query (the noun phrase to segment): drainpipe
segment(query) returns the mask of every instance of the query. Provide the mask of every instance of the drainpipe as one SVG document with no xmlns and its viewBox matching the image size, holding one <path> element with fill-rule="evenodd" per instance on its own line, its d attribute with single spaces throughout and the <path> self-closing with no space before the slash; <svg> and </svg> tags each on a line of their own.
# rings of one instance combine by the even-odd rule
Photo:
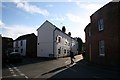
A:
<svg viewBox="0 0 120 80">
<path fill-rule="evenodd" d="M 55 53 L 54 49 L 55 51 L 55 43 L 54 45 L 55 41 L 54 39 L 55 37 L 55 33 L 56 27 L 53 32 L 53 52 L 54 58 L 55 56 L 56 58 Z"/>
</svg>

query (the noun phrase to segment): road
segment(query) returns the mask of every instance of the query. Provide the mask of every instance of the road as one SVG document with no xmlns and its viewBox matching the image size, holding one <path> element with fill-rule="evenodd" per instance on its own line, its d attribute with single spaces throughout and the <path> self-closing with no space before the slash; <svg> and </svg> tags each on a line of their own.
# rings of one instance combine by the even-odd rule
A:
<svg viewBox="0 0 120 80">
<path fill-rule="evenodd" d="M 105 70 L 107 69 L 100 68 L 93 66 L 86 65 L 86 64 L 82 62 L 82 55 L 77 55 L 75 60 L 76 63 L 72 64 L 70 64 L 70 59 L 69 57 L 61 58 L 50 60 L 33 59 L 25 58 L 22 63 L 12 64 L 5 64 L 5 65 L 2 72 L 3 76 L 2 74 L 3 79 L 10 78 L 24 78 L 28 79 L 33 78 L 45 78 L 43 79 L 51 78 L 49 79 L 54 78 L 96 78 L 94 79 L 99 78 L 99 79 L 104 78 L 118 78 L 120 73 L 120 72 L 109 70 Z"/>
</svg>

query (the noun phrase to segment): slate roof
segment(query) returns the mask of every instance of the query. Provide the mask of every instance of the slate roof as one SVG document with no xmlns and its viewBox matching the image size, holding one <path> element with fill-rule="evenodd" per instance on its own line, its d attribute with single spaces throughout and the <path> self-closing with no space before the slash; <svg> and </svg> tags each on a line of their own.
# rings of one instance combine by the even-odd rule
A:
<svg viewBox="0 0 120 80">
<path fill-rule="evenodd" d="M 37 36 L 33 33 L 24 35 L 18 37 L 15 41 L 19 40 L 23 40 L 29 38 L 31 36 Z"/>
</svg>

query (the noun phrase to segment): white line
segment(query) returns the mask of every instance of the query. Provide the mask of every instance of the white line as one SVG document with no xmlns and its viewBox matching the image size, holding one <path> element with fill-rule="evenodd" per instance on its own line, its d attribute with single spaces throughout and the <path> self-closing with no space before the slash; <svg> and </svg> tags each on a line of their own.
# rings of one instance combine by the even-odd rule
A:
<svg viewBox="0 0 120 80">
<path fill-rule="evenodd" d="M 15 69 L 17 69 L 17 67 L 12 67 Z"/>
<path fill-rule="evenodd" d="M 16 74 L 13 72 L 15 71 L 11 72 L 11 74 Z"/>
<path fill-rule="evenodd" d="M 27 75 L 26 77 L 25 75 L 24 77 L 28 79 Z"/>
<path fill-rule="evenodd" d="M 10 70 L 13 68 L 8 68 Z"/>
<path fill-rule="evenodd" d="M 67 63 L 68 63 L 68 59 L 67 61 L 64 62 Z"/>
<path fill-rule="evenodd" d="M 27 80 L 29 78 L 24 74 L 16 67 L 14 65 L 10 64 L 19 74 L 20 76 L 24 76 Z"/>
<path fill-rule="evenodd" d="M 13 70 L 11 68 L 9 71 L 13 72 Z"/>
<path fill-rule="evenodd" d="M 26 75 L 22 73 L 19 75 L 24 76 Z"/>
<path fill-rule="evenodd" d="M 18 76 L 15 74 L 13 74 L 13 76 Z"/>
<path fill-rule="evenodd" d="M 13 77 L 19 76 L 17 75 L 16 75 L 14 71 L 15 70 L 16 71 L 18 72 L 20 76 L 24 76 L 27 80 L 29 78 L 24 74 L 16 67 L 14 67 L 11 63 L 9 67 L 9 65 L 6 65 L 11 73 L 13 75 L 11 76 L 5 76 L 1 78 L 6 78 L 14 76 Z M 13 70 L 13 69 L 14 69 L 14 70 Z"/>
</svg>

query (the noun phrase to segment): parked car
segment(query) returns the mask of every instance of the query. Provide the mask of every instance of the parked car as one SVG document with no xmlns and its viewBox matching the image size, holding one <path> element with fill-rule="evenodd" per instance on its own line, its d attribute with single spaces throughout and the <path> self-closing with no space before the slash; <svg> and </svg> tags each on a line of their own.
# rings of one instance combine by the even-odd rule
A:
<svg viewBox="0 0 120 80">
<path fill-rule="evenodd" d="M 11 63 L 16 62 L 22 62 L 22 57 L 20 53 L 18 52 L 10 52 L 12 53 L 8 54 L 8 62 L 13 62 Z"/>
</svg>

